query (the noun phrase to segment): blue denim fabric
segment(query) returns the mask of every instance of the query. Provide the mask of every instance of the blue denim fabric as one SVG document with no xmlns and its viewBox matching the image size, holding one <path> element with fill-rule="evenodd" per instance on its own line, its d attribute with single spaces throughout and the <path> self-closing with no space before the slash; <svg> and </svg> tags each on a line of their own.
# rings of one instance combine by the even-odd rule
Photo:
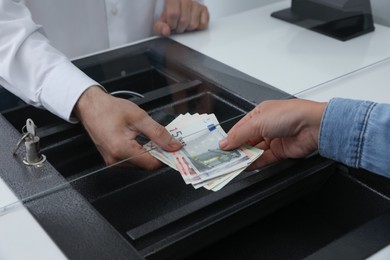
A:
<svg viewBox="0 0 390 260">
<path fill-rule="evenodd" d="M 370 171 L 390 178 L 390 104 L 379 104 L 374 102 L 353 100 L 348 99 L 334 98 L 329 103 L 324 113 L 322 120 L 319 137 L 319 153 L 324 157 L 338 161 L 352 167 L 365 169 Z"/>
</svg>

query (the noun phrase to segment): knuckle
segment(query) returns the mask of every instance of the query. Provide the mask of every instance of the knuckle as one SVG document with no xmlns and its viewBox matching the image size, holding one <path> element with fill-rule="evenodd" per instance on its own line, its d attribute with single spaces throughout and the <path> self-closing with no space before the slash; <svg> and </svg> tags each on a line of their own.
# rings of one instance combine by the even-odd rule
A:
<svg viewBox="0 0 390 260">
<path fill-rule="evenodd" d="M 169 11 L 167 14 L 168 18 L 172 20 L 176 20 L 180 17 L 180 13 L 177 11 Z"/>
<path fill-rule="evenodd" d="M 157 124 L 158 125 L 154 126 L 153 131 L 153 133 L 156 137 L 157 138 L 163 137 L 165 133 L 166 129 L 161 125 Z"/>
<path fill-rule="evenodd" d="M 134 120 L 134 123 L 141 122 L 148 116 L 147 114 L 144 110 L 138 109 L 136 112 L 132 113 L 131 118 L 132 119 Z"/>
<path fill-rule="evenodd" d="M 190 0 L 182 0 L 182 3 L 181 4 L 186 6 L 190 6 L 198 4 L 196 1 Z"/>
<path fill-rule="evenodd" d="M 189 23 L 189 19 L 186 17 L 181 17 L 179 21 L 179 26 L 184 27 L 186 27 Z"/>
<path fill-rule="evenodd" d="M 110 160 L 113 164 L 114 163 L 122 159 L 122 153 L 120 149 L 116 147 L 111 147 L 110 152 Z"/>
<path fill-rule="evenodd" d="M 261 113 L 262 109 L 263 109 L 264 103 L 261 103 L 261 104 L 255 107 L 249 114 L 250 118 L 254 118 L 252 117 L 256 116 Z"/>
<path fill-rule="evenodd" d="M 191 31 L 197 29 L 198 28 L 198 24 L 196 22 L 192 21 L 188 26 L 187 30 Z"/>
<path fill-rule="evenodd" d="M 145 171 L 146 170 L 151 171 L 157 170 L 159 167 L 159 163 L 155 162 L 151 162 L 147 164 L 144 166 Z"/>
</svg>

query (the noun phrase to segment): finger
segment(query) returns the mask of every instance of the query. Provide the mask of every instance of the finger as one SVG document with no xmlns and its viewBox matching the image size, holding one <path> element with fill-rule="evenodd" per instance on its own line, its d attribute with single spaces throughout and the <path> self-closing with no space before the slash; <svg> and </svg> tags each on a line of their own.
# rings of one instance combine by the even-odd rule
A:
<svg viewBox="0 0 390 260">
<path fill-rule="evenodd" d="M 209 14 L 208 10 L 206 6 L 202 6 L 201 14 L 200 17 L 200 21 L 199 25 L 197 29 L 199 30 L 203 30 L 207 28 L 209 23 Z"/>
<path fill-rule="evenodd" d="M 270 147 L 268 143 L 264 141 L 263 141 L 259 143 L 254 147 L 264 150 L 266 150 L 270 148 Z"/>
<path fill-rule="evenodd" d="M 202 9 L 201 5 L 195 2 L 194 1 L 191 10 L 191 14 L 190 21 L 186 29 L 188 31 L 192 31 L 198 29 L 200 25 L 201 13 L 201 9 Z"/>
<path fill-rule="evenodd" d="M 221 149 L 228 150 L 236 148 L 245 143 L 249 140 L 255 138 L 259 141 L 262 141 L 261 136 L 256 135 L 257 129 L 253 121 L 253 119 L 249 112 L 244 118 L 243 118 L 234 126 L 232 128 L 228 133 L 226 138 L 222 140 L 219 144 Z"/>
<path fill-rule="evenodd" d="M 170 151 L 175 151 L 181 148 L 181 145 L 179 141 L 172 137 L 166 129 L 155 121 L 149 116 L 147 115 L 137 122 L 136 126 L 138 130 L 145 134 L 148 137 L 155 143 L 159 146 L 165 150 Z"/>
<path fill-rule="evenodd" d="M 253 137 L 255 138 L 250 138 L 246 143 L 247 145 L 252 146 L 256 146 L 256 147 L 261 143 L 263 142 L 263 138 L 261 137 Z"/>
<path fill-rule="evenodd" d="M 191 10 L 191 20 L 189 25 L 188 26 L 187 31 L 200 30 L 206 29 L 208 25 L 209 21 L 209 15 L 207 7 L 200 4 L 196 2 L 193 2 L 193 6 Z"/>
<path fill-rule="evenodd" d="M 255 147 L 263 150 L 267 150 L 270 149 L 271 143 L 273 140 L 277 140 L 273 138 L 269 138 L 263 137 L 261 142 L 258 143 Z M 276 142 L 280 142 L 278 139 Z"/>
<path fill-rule="evenodd" d="M 249 166 L 248 165 L 247 170 L 252 170 L 260 168 L 272 163 L 273 163 L 279 160 L 270 149 L 269 150 L 265 150 L 261 156 L 254 162 Z"/>
<path fill-rule="evenodd" d="M 189 25 L 191 20 L 192 5 L 192 0 L 183 0 L 179 2 L 181 2 L 180 9 L 180 18 L 178 21 L 178 22 L 176 30 L 177 33 L 181 33 L 185 31 Z"/>
<path fill-rule="evenodd" d="M 125 144 L 117 145 L 115 150 L 110 152 L 109 156 L 104 156 L 107 165 L 118 167 L 122 167 L 135 166 L 143 168 L 147 170 L 154 170 L 160 168 L 162 165 L 162 163 L 151 155 L 139 144 L 134 140 L 128 140 Z"/>
<path fill-rule="evenodd" d="M 163 20 L 158 20 L 154 23 L 154 27 L 153 28 L 155 33 L 166 37 L 170 35 L 171 34 L 171 30 L 168 24 L 162 21 Z"/>
<path fill-rule="evenodd" d="M 164 12 L 166 21 L 169 26 L 171 30 L 176 30 L 180 16 L 180 9 L 181 1 L 173 0 L 167 0 Z"/>
<path fill-rule="evenodd" d="M 143 152 L 137 155 L 134 155 L 124 162 L 125 166 L 135 166 L 148 170 L 155 170 L 161 168 L 163 165 L 159 160 L 155 158 L 149 153 L 144 150 L 143 151 Z"/>
</svg>

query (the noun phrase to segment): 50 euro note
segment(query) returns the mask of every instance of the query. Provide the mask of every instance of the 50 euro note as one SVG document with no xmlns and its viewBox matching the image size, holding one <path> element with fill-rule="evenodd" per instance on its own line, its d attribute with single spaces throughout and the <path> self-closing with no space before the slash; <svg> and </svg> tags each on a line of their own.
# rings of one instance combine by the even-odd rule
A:
<svg viewBox="0 0 390 260">
<path fill-rule="evenodd" d="M 233 179 L 246 169 L 246 166 L 242 168 L 227 174 L 221 176 L 210 180 L 205 183 L 202 187 L 203 187 L 209 190 L 216 191 L 220 190 L 222 188 L 226 185 Z M 256 148 L 245 145 L 244 144 L 241 148 L 247 155 L 250 159 L 251 162 L 255 161 L 262 153 L 263 151 Z M 198 187 L 193 186 L 196 188 Z"/>
<path fill-rule="evenodd" d="M 163 150 L 152 142 L 150 142 L 144 146 L 152 155 L 164 163 L 179 171 L 186 184 L 191 184 L 196 188 L 204 187 L 208 189 L 216 191 L 224 186 L 246 168 L 247 166 L 261 155 L 262 151 L 256 148 L 246 146 L 242 146 L 237 149 L 229 151 L 224 151 L 219 148 L 219 141 L 226 137 L 224 130 L 220 127 L 219 123 L 214 114 L 193 114 L 195 115 L 186 114 L 179 116 L 168 125 L 166 127 L 173 137 L 177 139 L 182 143 L 182 147 L 179 151 L 173 152 L 168 152 Z"/>
<path fill-rule="evenodd" d="M 176 169 L 180 171 L 185 182 L 195 184 L 202 182 L 241 168 L 248 165 L 249 159 L 246 154 L 239 149 L 231 151 L 223 151 L 219 149 L 219 141 L 227 135 L 220 126 L 215 116 L 212 114 L 210 115 L 202 115 L 194 116 L 195 120 L 189 120 L 188 116 L 179 118 L 178 124 L 170 124 L 166 127 L 169 132 L 182 143 L 182 149 L 176 152 L 170 153 L 159 149 L 158 153 L 165 155 L 171 163 L 174 162 Z"/>
</svg>

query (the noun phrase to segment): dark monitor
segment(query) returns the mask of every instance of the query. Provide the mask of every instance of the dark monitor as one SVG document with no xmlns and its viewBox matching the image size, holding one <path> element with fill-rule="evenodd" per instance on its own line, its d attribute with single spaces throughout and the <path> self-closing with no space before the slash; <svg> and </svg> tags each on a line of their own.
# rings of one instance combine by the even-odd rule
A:
<svg viewBox="0 0 390 260">
<path fill-rule="evenodd" d="M 345 41 L 369 32 L 374 31 L 374 28 L 370 0 L 292 0 L 291 7 L 287 9 L 282 10 L 272 13 L 271 16 L 303 27 L 329 36 L 340 40 Z"/>
</svg>

